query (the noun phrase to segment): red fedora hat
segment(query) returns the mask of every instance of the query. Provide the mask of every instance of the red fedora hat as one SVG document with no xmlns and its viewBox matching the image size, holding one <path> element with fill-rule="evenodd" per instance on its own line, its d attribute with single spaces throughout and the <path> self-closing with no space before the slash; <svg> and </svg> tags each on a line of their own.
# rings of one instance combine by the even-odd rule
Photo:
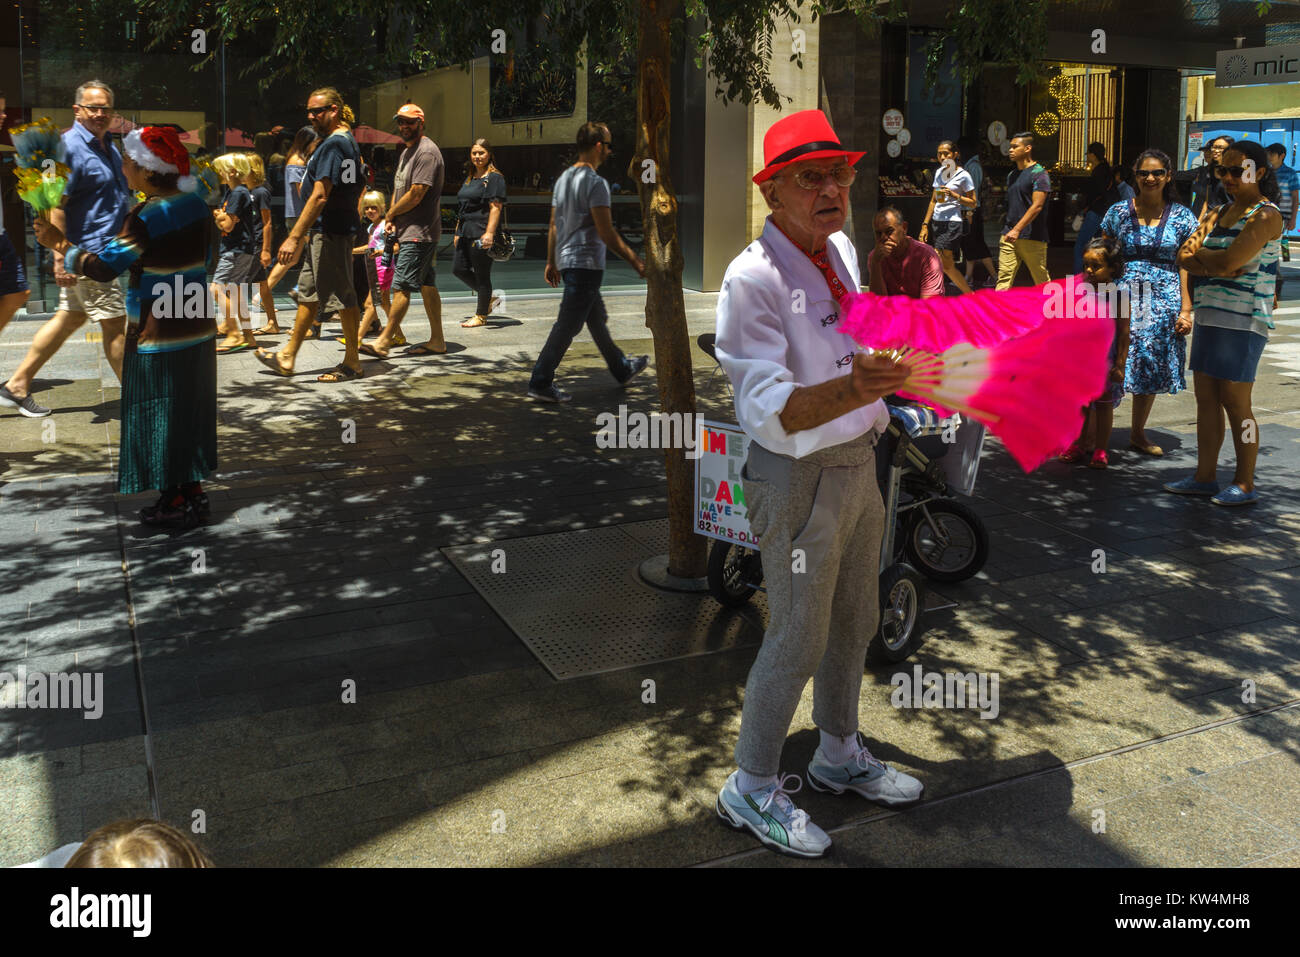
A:
<svg viewBox="0 0 1300 957">
<path fill-rule="evenodd" d="M 767 132 L 764 139 L 765 167 L 753 177 L 753 182 L 762 183 L 786 166 L 798 161 L 846 156 L 850 165 L 855 164 L 865 155 L 865 151 L 849 151 L 842 146 L 824 113 L 817 108 L 794 113 L 776 122 Z"/>
</svg>

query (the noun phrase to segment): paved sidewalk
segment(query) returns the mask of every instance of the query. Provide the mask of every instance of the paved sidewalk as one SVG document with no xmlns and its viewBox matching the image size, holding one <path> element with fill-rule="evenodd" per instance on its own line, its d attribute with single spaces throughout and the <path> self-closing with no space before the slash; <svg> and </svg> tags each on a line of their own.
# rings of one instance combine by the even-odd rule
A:
<svg viewBox="0 0 1300 957">
<path fill-rule="evenodd" d="M 596 416 L 619 405 L 654 410 L 658 393 L 650 375 L 619 391 L 583 333 L 560 372 L 575 401 L 565 408 L 530 404 L 524 397 L 528 371 L 554 316 L 554 300 L 511 300 L 497 328 L 462 331 L 453 324 L 469 307 L 447 306 L 449 357 L 366 361 L 366 378 L 340 386 L 274 378 L 246 354 L 220 359 L 220 473 L 210 484 L 214 524 L 185 532 L 149 532 L 132 518 L 149 497 L 116 498 L 117 387 L 94 342 L 71 342 L 47 368 L 38 399 L 59 411 L 47 421 L 0 416 L 0 527 L 5 539 L 0 670 L 103 672 L 104 716 L 0 709 L 0 866 L 33 859 L 117 817 L 157 813 L 179 827 L 203 820 L 205 845 L 221 865 L 687 864 L 817 866 L 778 858 L 716 822 L 712 802 L 729 768 L 752 648 L 557 684 L 444 557 L 442 547 L 661 518 L 666 506 L 660 453 L 596 449 Z M 1159 398 L 1149 430 L 1170 454 L 1158 461 L 1126 453 L 1128 411 L 1119 412 L 1110 472 L 1051 465 L 1027 477 L 990 441 L 973 504 L 992 530 L 991 560 L 975 581 L 937 589 L 961 604 L 932 618 L 923 648 L 903 666 L 867 669 L 861 724 L 876 753 L 926 780 L 927 802 L 895 815 L 854 799 L 803 793 L 798 800 L 837 842 L 831 864 L 1300 865 L 1300 548 L 1300 309 L 1293 299 L 1262 361 L 1255 402 L 1261 430 L 1260 506 L 1234 511 L 1158 491 L 1195 462 L 1193 394 Z M 952 709 L 895 710 L 890 677 L 918 665 L 930 672 L 998 672 L 999 717 Z M 614 337 L 631 352 L 651 352 L 639 296 L 609 297 Z M 801 772 L 815 746 L 809 690 L 796 716 L 782 765 Z M 697 352 L 700 412 L 730 419 L 721 381 Z M 17 322 L 0 337 L 0 365 L 12 369 L 36 326 Z M 337 363 L 338 343 L 309 342 L 298 367 L 315 373 Z M 712 329 L 713 295 L 687 297 L 692 336 Z M 426 329 L 418 304 L 406 324 L 413 343 Z M 644 679 L 655 680 L 656 703 L 642 703 Z M 1092 573 L 1096 548 L 1105 550 L 1106 573 Z"/>
</svg>

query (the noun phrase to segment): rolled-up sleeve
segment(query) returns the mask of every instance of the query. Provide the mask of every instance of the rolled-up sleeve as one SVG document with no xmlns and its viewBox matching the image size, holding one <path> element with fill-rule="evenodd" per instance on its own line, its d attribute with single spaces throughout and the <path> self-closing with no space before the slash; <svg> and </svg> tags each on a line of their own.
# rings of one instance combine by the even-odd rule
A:
<svg viewBox="0 0 1300 957">
<path fill-rule="evenodd" d="M 793 392 L 801 386 L 787 365 L 788 344 L 782 322 L 769 295 L 754 282 L 741 275 L 727 277 L 722 286 L 718 299 L 716 354 L 733 387 L 737 417 L 742 428 L 765 447 L 773 451 L 794 454 L 795 436 L 782 426 L 779 416 Z"/>
</svg>

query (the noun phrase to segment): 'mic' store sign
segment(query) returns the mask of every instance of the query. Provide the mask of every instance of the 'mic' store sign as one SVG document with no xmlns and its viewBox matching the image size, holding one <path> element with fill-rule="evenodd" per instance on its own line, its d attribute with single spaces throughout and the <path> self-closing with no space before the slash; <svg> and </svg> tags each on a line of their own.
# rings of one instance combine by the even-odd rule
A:
<svg viewBox="0 0 1300 957">
<path fill-rule="evenodd" d="M 1216 58 L 1215 86 L 1219 88 L 1237 86 L 1289 83 L 1300 82 L 1300 44 L 1286 44 L 1267 47 L 1218 51 Z"/>
</svg>

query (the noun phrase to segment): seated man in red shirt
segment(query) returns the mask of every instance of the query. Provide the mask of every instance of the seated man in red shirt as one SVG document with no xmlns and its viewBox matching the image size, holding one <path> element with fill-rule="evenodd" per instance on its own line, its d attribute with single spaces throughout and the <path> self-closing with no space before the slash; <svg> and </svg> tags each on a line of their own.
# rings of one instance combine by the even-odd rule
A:
<svg viewBox="0 0 1300 957">
<path fill-rule="evenodd" d="M 905 295 L 912 298 L 925 298 L 944 295 L 944 275 L 939 254 L 930 246 L 911 239 L 907 234 L 908 224 L 897 207 L 887 206 L 879 210 L 873 221 L 873 229 L 877 244 L 868 257 L 869 291 L 878 295 Z"/>
</svg>

